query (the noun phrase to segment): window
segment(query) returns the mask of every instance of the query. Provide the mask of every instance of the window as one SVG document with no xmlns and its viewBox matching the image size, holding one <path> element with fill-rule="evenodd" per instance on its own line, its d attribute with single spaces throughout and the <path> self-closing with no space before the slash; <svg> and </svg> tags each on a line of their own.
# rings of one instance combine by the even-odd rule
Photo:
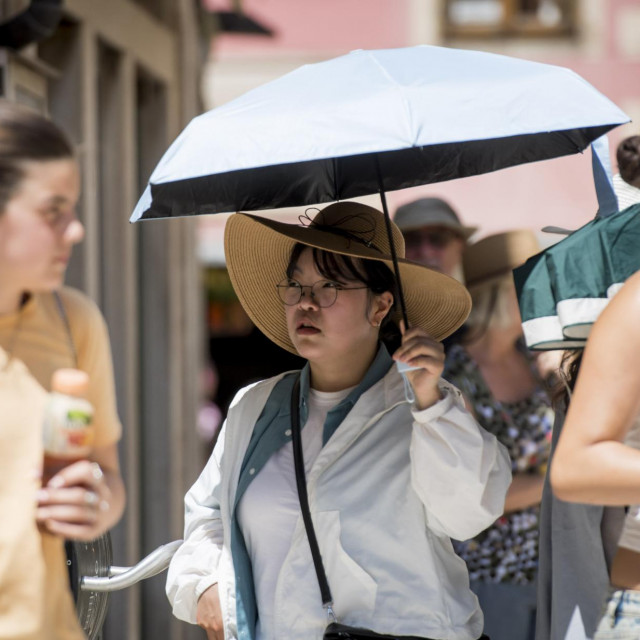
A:
<svg viewBox="0 0 640 640">
<path fill-rule="evenodd" d="M 451 37 L 539 37 L 572 35 L 575 31 L 575 0 L 445 0 L 445 35 Z"/>
</svg>

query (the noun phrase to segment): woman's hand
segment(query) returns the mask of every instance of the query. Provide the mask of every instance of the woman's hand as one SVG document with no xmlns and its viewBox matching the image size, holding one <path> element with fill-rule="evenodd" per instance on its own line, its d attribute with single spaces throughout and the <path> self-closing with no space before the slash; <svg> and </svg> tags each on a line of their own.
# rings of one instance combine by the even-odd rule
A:
<svg viewBox="0 0 640 640">
<path fill-rule="evenodd" d="M 208 640 L 224 640 L 224 633 L 218 588 L 218 584 L 216 583 L 204 591 L 199 598 L 197 605 L 197 613 L 196 620 L 198 625 L 206 631 Z"/>
<path fill-rule="evenodd" d="M 417 408 L 421 410 L 431 406 L 441 399 L 438 383 L 444 367 L 445 358 L 443 345 L 433 339 L 427 332 L 420 328 L 415 327 L 405 330 L 402 320 L 400 326 L 402 334 L 402 344 L 394 354 L 392 359 L 420 368 L 406 373 L 415 395 Z"/>
<path fill-rule="evenodd" d="M 38 503 L 36 517 L 38 524 L 50 533 L 69 539 L 89 541 L 94 539 L 106 531 L 109 521 L 108 513 L 112 499 L 112 494 L 105 480 L 104 474 L 97 463 L 83 460 L 66 467 L 53 477 L 47 485 L 38 492 Z"/>
<path fill-rule="evenodd" d="M 117 444 L 94 448 L 90 460 L 83 460 L 67 466 L 58 473 L 38 492 L 36 518 L 40 527 L 53 534 L 68 539 L 89 541 L 101 535 L 116 524 L 123 512 L 125 503 L 125 490 L 119 470 Z"/>
</svg>

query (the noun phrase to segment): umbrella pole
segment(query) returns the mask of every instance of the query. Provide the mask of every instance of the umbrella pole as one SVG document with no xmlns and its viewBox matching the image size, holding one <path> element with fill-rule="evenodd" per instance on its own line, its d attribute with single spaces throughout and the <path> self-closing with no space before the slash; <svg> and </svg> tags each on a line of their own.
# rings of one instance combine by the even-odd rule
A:
<svg viewBox="0 0 640 640">
<path fill-rule="evenodd" d="M 393 240 L 393 236 L 391 224 L 391 220 L 388 209 L 383 181 L 379 161 L 378 155 L 375 153 L 374 158 L 382 207 L 390 246 L 392 261 L 396 278 L 397 290 L 401 312 L 404 323 L 405 329 L 409 329 L 409 325 L 406 308 L 399 269 L 396 250 Z"/>
</svg>

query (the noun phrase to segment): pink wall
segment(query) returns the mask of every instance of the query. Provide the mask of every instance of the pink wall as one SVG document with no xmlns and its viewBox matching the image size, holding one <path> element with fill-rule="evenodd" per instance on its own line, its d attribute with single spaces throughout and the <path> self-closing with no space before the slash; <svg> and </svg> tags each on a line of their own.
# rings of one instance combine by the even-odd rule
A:
<svg viewBox="0 0 640 640">
<path fill-rule="evenodd" d="M 389 194 L 389 206 L 395 207 L 419 197 L 430 195 L 444 198 L 454 207 L 465 222 L 479 227 L 479 235 L 485 235 L 507 229 L 518 228 L 531 228 L 537 231 L 546 225 L 556 225 L 575 229 L 587 222 L 596 214 L 597 204 L 591 174 L 591 154 L 587 154 L 515 167 L 485 175 L 426 186 Z"/>
<path fill-rule="evenodd" d="M 354 49 L 373 49 L 399 47 L 406 43 L 406 2 L 402 0 L 324 0 L 318 1 L 294 0 L 243 0 L 243 10 L 250 16 L 275 31 L 275 38 L 266 38 L 251 36 L 223 35 L 216 41 L 216 54 L 223 57 L 258 52 L 267 54 L 286 55 L 291 51 L 312 53 L 323 52 L 345 53 Z M 230 4 L 224 0 L 203 0 L 206 7 L 213 9 L 224 9 Z"/>
</svg>

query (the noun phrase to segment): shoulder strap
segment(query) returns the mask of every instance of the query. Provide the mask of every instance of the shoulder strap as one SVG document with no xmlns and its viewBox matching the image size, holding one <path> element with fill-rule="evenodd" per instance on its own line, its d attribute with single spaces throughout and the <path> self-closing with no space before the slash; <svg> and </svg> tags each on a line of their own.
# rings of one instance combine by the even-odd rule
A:
<svg viewBox="0 0 640 640">
<path fill-rule="evenodd" d="M 77 352 L 74 341 L 69 320 L 60 295 L 58 291 L 54 291 L 53 295 L 56 302 L 59 314 L 63 322 L 67 336 L 68 342 L 75 367 L 78 368 L 78 361 Z"/>
<path fill-rule="evenodd" d="M 321 556 L 310 513 L 307 490 L 300 428 L 299 411 L 300 379 L 298 374 L 293 388 L 291 398 L 291 413 L 292 443 L 297 487 L 302 516 L 308 539 L 321 594 L 323 606 L 332 620 L 336 620 L 333 611 L 333 601 Z"/>
</svg>

